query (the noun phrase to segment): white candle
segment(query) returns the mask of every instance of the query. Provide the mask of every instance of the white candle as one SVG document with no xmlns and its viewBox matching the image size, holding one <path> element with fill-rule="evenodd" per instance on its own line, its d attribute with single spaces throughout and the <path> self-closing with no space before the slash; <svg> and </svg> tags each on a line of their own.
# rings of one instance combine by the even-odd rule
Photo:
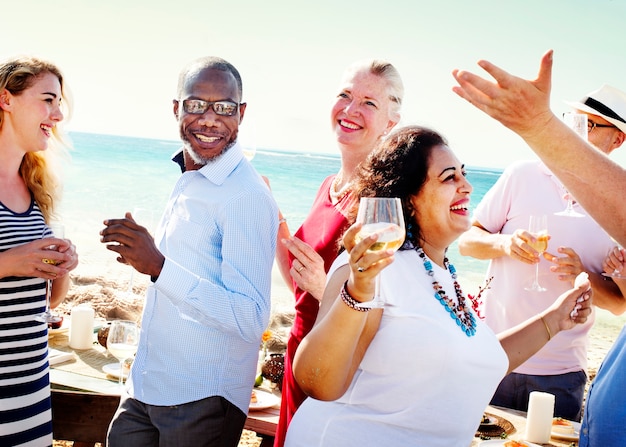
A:
<svg viewBox="0 0 626 447">
<path fill-rule="evenodd" d="M 542 444 L 549 443 L 551 435 L 552 422 L 554 413 L 555 396 L 549 393 L 534 391 L 530 393 L 527 417 L 525 440 L 531 442 Z"/>
<path fill-rule="evenodd" d="M 73 349 L 83 350 L 92 348 L 94 337 L 93 327 L 94 329 L 94 309 L 87 305 L 82 304 L 72 308 L 71 313 L 71 319 L 69 335 L 69 346 Z"/>
</svg>

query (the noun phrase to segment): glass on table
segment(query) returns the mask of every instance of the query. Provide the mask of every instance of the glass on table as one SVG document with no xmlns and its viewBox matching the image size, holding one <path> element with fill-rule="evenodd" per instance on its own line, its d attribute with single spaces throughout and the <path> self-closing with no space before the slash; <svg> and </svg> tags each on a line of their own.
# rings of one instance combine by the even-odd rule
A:
<svg viewBox="0 0 626 447">
<path fill-rule="evenodd" d="M 123 386 L 124 376 L 124 365 L 127 360 L 133 358 L 137 350 L 139 339 L 139 329 L 136 322 L 127 320 L 113 320 L 109 328 L 107 340 L 107 349 L 119 362 L 119 373 L 118 375 L 120 388 Z"/>
</svg>

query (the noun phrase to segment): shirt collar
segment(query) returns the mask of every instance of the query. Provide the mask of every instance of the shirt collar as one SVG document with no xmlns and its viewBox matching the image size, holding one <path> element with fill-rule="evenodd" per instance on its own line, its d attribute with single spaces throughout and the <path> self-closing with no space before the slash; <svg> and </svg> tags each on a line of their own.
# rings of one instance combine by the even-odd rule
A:
<svg viewBox="0 0 626 447">
<path fill-rule="evenodd" d="M 241 161 L 244 157 L 242 148 L 238 141 L 224 153 L 219 156 L 214 160 L 207 164 L 197 171 L 205 177 L 216 184 L 221 184 Z M 185 173 L 184 164 L 184 156 L 183 154 L 184 148 L 180 148 L 172 157 L 172 160 L 180 167 L 181 172 Z"/>
</svg>

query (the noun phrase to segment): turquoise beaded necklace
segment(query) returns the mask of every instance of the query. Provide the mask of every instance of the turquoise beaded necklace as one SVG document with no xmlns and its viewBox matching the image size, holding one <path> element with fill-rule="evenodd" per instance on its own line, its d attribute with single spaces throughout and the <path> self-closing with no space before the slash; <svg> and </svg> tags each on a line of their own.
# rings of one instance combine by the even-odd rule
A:
<svg viewBox="0 0 626 447">
<path fill-rule="evenodd" d="M 474 317 L 467 307 L 463 293 L 457 279 L 456 271 L 453 265 L 449 263 L 448 258 L 444 256 L 444 266 L 450 273 L 453 280 L 458 303 L 454 303 L 446 294 L 439 282 L 435 279 L 431 261 L 426 256 L 422 248 L 417 246 L 416 251 L 422 259 L 426 272 L 432 279 L 433 287 L 435 291 L 434 296 L 442 305 L 460 328 L 468 337 L 475 335 L 476 331 L 476 322 Z"/>
</svg>

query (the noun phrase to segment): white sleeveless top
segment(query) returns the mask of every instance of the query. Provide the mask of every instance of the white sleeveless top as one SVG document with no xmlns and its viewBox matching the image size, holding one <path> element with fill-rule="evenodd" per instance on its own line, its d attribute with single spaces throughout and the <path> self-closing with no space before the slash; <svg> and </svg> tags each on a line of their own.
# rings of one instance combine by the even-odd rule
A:
<svg viewBox="0 0 626 447">
<path fill-rule="evenodd" d="M 346 394 L 335 401 L 326 402 L 308 398 L 295 414 L 288 431 L 286 446 L 332 446 L 347 445 L 465 447 L 469 445 L 495 389 L 506 372 L 508 361 L 505 353 L 491 329 L 477 318 L 477 333 L 472 337 L 468 337 L 434 296 L 433 286 L 416 251 L 409 250 L 396 253 L 394 263 L 381 273 L 381 293 L 386 304 L 380 326 L 365 355 Z M 432 262 L 436 280 L 444 287 L 448 296 L 456 301 L 453 283 L 449 273 Z M 329 278 L 338 267 L 347 263 L 347 256 L 345 252 L 338 257 L 329 273 Z"/>
</svg>

